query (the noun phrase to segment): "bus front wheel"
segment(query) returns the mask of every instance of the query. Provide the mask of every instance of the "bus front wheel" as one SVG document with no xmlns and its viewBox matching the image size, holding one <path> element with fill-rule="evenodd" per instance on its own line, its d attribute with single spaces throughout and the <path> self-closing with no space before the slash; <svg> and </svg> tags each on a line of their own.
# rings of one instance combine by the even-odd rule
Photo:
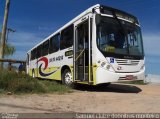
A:
<svg viewBox="0 0 160 119">
<path fill-rule="evenodd" d="M 67 70 L 64 70 L 62 77 L 62 83 L 65 85 L 69 86 L 73 86 L 73 81 L 71 71 L 69 69 L 65 69 Z"/>
</svg>

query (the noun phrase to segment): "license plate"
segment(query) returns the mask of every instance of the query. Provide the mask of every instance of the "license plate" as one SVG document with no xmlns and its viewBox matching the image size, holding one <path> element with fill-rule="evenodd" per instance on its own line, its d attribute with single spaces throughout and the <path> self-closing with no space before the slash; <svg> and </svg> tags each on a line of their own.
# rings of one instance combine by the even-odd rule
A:
<svg viewBox="0 0 160 119">
<path fill-rule="evenodd" d="M 132 75 L 127 75 L 126 78 L 126 80 L 134 80 L 136 78 Z"/>
</svg>

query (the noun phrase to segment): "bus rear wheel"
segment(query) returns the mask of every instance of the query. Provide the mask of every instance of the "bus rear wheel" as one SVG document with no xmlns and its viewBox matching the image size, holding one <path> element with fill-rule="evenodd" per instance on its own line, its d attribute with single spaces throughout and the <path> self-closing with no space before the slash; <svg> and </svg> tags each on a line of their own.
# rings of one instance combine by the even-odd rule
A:
<svg viewBox="0 0 160 119">
<path fill-rule="evenodd" d="M 73 81 L 71 71 L 69 69 L 65 69 L 62 76 L 62 83 L 65 85 L 72 87 L 73 85 Z"/>
</svg>

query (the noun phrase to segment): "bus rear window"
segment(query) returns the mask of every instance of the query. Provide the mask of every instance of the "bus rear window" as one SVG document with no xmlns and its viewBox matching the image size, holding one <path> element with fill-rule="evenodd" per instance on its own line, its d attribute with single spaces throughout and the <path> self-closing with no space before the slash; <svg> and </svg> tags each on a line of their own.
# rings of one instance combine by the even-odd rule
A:
<svg viewBox="0 0 160 119">
<path fill-rule="evenodd" d="M 37 51 L 36 47 L 35 50 L 34 48 L 31 52 L 31 60 L 32 60 L 36 59 Z"/>
</svg>

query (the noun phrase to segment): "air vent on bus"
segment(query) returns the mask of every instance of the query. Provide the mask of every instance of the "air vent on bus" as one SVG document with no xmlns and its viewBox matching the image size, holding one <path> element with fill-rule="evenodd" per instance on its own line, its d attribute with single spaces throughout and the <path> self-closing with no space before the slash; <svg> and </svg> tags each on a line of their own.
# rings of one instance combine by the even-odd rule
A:
<svg viewBox="0 0 160 119">
<path fill-rule="evenodd" d="M 139 61 L 140 60 L 136 60 L 124 59 L 116 59 L 117 64 L 120 65 L 138 65 Z"/>
</svg>

